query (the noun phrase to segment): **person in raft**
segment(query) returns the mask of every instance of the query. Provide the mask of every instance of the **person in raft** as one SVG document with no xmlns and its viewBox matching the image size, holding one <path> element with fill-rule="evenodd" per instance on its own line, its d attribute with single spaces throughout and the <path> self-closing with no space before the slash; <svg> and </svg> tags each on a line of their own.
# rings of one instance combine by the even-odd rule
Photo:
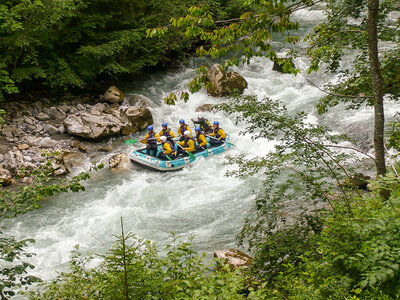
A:
<svg viewBox="0 0 400 300">
<path fill-rule="evenodd" d="M 147 128 L 148 132 L 144 138 L 145 139 L 139 139 L 139 141 L 145 144 L 147 144 L 146 149 L 146 154 L 156 156 L 157 150 L 157 142 L 160 142 L 159 135 L 153 131 L 153 125 L 149 125 Z"/>
<path fill-rule="evenodd" d="M 166 140 L 170 142 L 173 144 L 174 144 L 174 140 L 173 139 L 175 138 L 175 134 L 172 132 L 170 128 L 168 128 L 168 124 L 164 122 L 163 124 L 162 122 L 162 129 L 159 133 L 160 138 L 161 137 L 164 136 L 168 139 Z"/>
<path fill-rule="evenodd" d="M 167 155 L 171 160 L 174 159 L 175 159 L 176 155 L 174 145 L 171 141 L 168 141 L 166 136 L 161 136 L 160 138 L 162 146 L 162 149 L 165 151 L 160 151 L 160 152 L 158 156 L 161 159 L 167 159 Z"/>
<path fill-rule="evenodd" d="M 201 130 L 200 126 L 195 128 L 196 135 L 195 139 L 197 143 L 195 147 L 196 147 L 196 151 L 201 151 L 207 148 L 207 141 L 205 136 Z"/>
<path fill-rule="evenodd" d="M 225 142 L 226 136 L 225 132 L 219 127 L 219 123 L 218 121 L 214 121 L 213 124 L 213 132 L 209 135 L 210 137 L 210 145 L 214 146 L 223 144 Z"/>
<path fill-rule="evenodd" d="M 178 147 L 178 155 L 187 156 L 188 156 L 188 153 L 186 152 L 193 152 L 196 150 L 195 147 L 195 140 L 191 136 L 191 132 L 187 130 L 184 133 L 184 140 L 177 143 L 182 147 Z"/>
<path fill-rule="evenodd" d="M 206 119 L 205 120 L 204 116 L 199 116 L 197 121 L 193 119 L 191 119 L 194 125 L 198 125 L 203 132 L 207 134 L 211 133 L 213 130 L 211 123 Z"/>
<path fill-rule="evenodd" d="M 189 131 L 191 136 L 192 133 L 189 127 L 182 118 L 179 122 L 180 124 L 180 125 L 178 129 L 178 134 L 180 137 L 180 141 L 183 141 L 185 139 L 184 134 L 185 131 Z"/>
</svg>

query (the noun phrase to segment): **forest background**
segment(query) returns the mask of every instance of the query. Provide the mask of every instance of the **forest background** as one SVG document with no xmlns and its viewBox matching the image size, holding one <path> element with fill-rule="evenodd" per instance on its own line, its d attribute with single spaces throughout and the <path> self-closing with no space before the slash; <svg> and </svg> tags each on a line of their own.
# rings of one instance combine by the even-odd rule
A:
<svg viewBox="0 0 400 300">
<path fill-rule="evenodd" d="M 277 56 L 271 44 L 274 34 L 284 34 L 289 45 L 295 45 L 299 40 L 295 33 L 299 25 L 290 18 L 295 11 L 318 5 L 324 9 L 327 17 L 307 39 L 309 43 L 310 73 L 326 63 L 327 71 L 343 74 L 338 84 L 326 87 L 328 95 L 317 104 L 318 111 L 326 113 L 329 107 L 345 102 L 352 110 L 366 104 L 375 108 L 375 165 L 378 176 L 370 182 L 368 191 L 361 191 L 354 186 L 350 173 L 367 165 L 337 151 L 343 141 L 351 142 L 344 136 L 332 134 L 329 128 L 307 124 L 303 114 L 292 115 L 278 102 L 252 96 L 240 97 L 219 108 L 239 115 L 238 120 L 246 124 L 246 131 L 256 138 L 279 138 L 281 143 L 274 152 L 252 161 L 240 156 L 229 158 L 230 162 L 240 165 L 237 171 L 229 175 L 243 177 L 260 172 L 267 177 L 255 200 L 255 214 L 248 217 L 237 241 L 246 245 L 255 257 L 251 269 L 246 272 L 209 267 L 204 258 L 193 250 L 191 242 L 176 242 L 166 248 L 167 256 L 162 258 L 152 243 L 123 232 L 112 249 L 103 256 L 103 263 L 95 269 L 86 268 L 88 260 L 75 251 L 71 261 L 71 272 L 62 274 L 55 280 L 30 293 L 28 297 L 40 299 L 66 298 L 71 299 L 212 298 L 299 299 L 397 299 L 400 295 L 399 178 L 395 159 L 390 162 L 388 172 L 386 148 L 399 149 L 398 122 L 392 122 L 384 139 L 383 96 L 397 101 L 400 82 L 398 71 L 400 59 L 400 4 L 396 1 L 359 0 L 324 1 L 195 1 L 61 0 L 57 1 L 5 0 L 0 5 L 0 99 L 6 103 L 28 94 L 49 93 L 56 95 L 96 90 L 97 82 L 128 79 L 149 68 L 170 67 L 179 58 L 194 54 L 220 57 L 227 53 L 241 53 L 222 64 L 224 68 L 249 62 L 253 56 L 265 56 L 277 61 Z M 21 264 L 1 269 L 0 294 L 3 300 L 13 295 L 18 288 L 35 283 L 38 279 L 25 274 L 30 264 L 23 261 L 25 242 L 2 237 L 0 259 Z M 69 182 L 50 186 L 51 166 L 38 172 L 38 184 L 32 186 L 32 194 L 22 190 L 6 197 L 18 204 L 15 211 L 7 209 L 7 203 L 2 201 L 3 217 L 9 217 L 37 208 L 40 198 L 59 192 L 83 190 L 79 182 L 88 176 L 84 175 Z M 350 69 L 341 69 L 340 60 L 345 51 L 357 51 L 358 55 Z M 282 217 L 282 211 L 288 203 L 304 209 L 290 222 Z M 204 83 L 205 66 L 191 85 L 191 91 L 197 91 Z M 295 74 L 299 72 L 287 61 L 282 62 L 284 69 Z M 286 178 L 283 184 L 277 184 L 276 178 Z M 297 56 L 294 51 L 288 51 L 288 58 Z"/>
</svg>

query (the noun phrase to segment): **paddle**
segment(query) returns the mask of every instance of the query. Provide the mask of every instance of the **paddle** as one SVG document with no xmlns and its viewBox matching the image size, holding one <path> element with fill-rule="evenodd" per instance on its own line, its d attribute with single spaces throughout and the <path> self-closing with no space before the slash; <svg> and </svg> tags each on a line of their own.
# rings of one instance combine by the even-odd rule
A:
<svg viewBox="0 0 400 300">
<path fill-rule="evenodd" d="M 129 140 L 125 140 L 125 145 L 131 145 L 136 143 L 140 141 L 137 139 L 127 139 Z M 150 138 L 147 140 L 154 140 L 159 138 Z"/>
<path fill-rule="evenodd" d="M 224 140 L 221 141 L 224 143 L 225 143 L 229 144 L 233 146 L 236 146 L 232 143 L 228 142 Z M 213 139 L 218 140 L 218 139 L 212 136 L 207 135 L 209 136 L 208 137 Z"/>
<path fill-rule="evenodd" d="M 193 159 L 197 159 L 196 158 L 191 152 L 187 152 L 186 149 L 185 151 L 181 145 L 177 144 L 182 150 L 186 152 L 189 156 L 190 157 Z"/>
</svg>

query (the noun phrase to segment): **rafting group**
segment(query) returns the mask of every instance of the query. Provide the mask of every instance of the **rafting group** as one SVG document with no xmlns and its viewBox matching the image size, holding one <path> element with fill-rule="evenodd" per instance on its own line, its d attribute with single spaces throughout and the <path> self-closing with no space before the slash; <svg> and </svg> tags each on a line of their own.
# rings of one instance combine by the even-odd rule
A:
<svg viewBox="0 0 400 300">
<path fill-rule="evenodd" d="M 157 143 L 160 142 L 162 146 L 162 151 L 159 151 L 158 158 L 172 160 L 178 157 L 193 156 L 194 153 L 207 149 L 208 145 L 206 137 L 209 137 L 209 142 L 210 146 L 217 146 L 223 144 L 226 139 L 226 134 L 219 126 L 219 121 L 214 121 L 212 126 L 208 120 L 201 116 L 196 120 L 191 119 L 195 126 L 195 136 L 192 136 L 192 131 L 182 118 L 179 122 L 179 126 L 178 131 L 179 139 L 175 139 L 175 135 L 168 126 L 167 122 L 162 123 L 162 129 L 157 135 L 152 124 L 147 127 L 147 135 L 142 139 L 138 140 L 146 145 L 146 154 L 150 156 L 157 156 Z M 178 147 L 175 152 L 175 142 L 177 142 Z"/>
</svg>

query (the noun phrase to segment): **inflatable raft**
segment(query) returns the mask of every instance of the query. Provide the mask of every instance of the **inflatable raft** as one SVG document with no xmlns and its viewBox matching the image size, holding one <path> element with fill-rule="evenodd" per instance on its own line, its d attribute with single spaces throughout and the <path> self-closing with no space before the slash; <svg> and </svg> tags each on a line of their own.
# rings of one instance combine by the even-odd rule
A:
<svg viewBox="0 0 400 300">
<path fill-rule="evenodd" d="M 172 171 L 181 169 L 186 166 L 196 161 L 200 156 L 206 157 L 218 154 L 224 152 L 233 146 L 229 143 L 229 139 L 227 136 L 226 143 L 216 146 L 211 146 L 208 143 L 208 148 L 202 151 L 193 153 L 194 159 L 190 156 L 182 157 L 178 157 L 173 160 L 164 160 L 154 156 L 146 155 L 146 148 L 138 150 L 133 151 L 130 155 L 131 161 L 143 167 L 149 168 L 154 170 L 163 171 Z M 161 149 L 161 145 L 158 145 L 157 156 Z M 177 149 L 178 145 L 175 144 L 175 152 Z M 207 136 L 207 142 L 209 139 Z"/>
</svg>

